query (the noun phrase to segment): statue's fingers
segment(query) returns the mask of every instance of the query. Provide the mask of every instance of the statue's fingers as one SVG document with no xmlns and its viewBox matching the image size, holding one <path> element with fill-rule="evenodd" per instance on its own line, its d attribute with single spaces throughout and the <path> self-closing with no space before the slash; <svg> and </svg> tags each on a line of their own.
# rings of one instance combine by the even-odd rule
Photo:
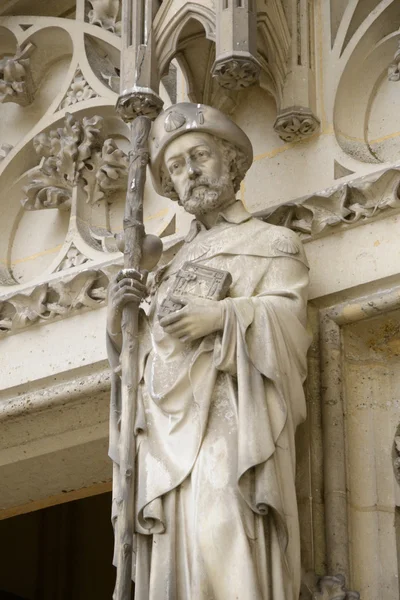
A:
<svg viewBox="0 0 400 600">
<path fill-rule="evenodd" d="M 164 331 L 165 331 L 170 334 L 180 334 L 186 333 L 186 325 L 183 323 L 179 321 L 171 324 L 164 327 Z"/>
<path fill-rule="evenodd" d="M 116 296 L 115 301 L 116 304 L 118 308 L 121 308 L 127 304 L 127 303 L 132 302 L 140 303 L 143 298 L 143 295 L 139 293 L 134 290 L 129 290 L 131 291 L 124 291 L 124 294 L 120 293 Z"/>
<path fill-rule="evenodd" d="M 125 278 L 120 281 L 118 285 L 119 285 L 120 290 L 122 288 L 127 290 L 131 289 L 135 289 L 141 292 L 142 293 L 146 293 L 146 286 L 140 281 L 133 279 L 129 279 Z"/>
<path fill-rule="evenodd" d="M 176 322 L 181 320 L 185 313 L 183 313 L 183 309 L 178 310 L 172 313 L 161 318 L 159 322 L 160 322 L 160 325 L 164 328 L 169 325 Z"/>
<path fill-rule="evenodd" d="M 142 280 L 142 276 L 140 272 L 135 269 L 130 269 L 126 268 L 120 270 L 117 275 L 117 281 L 120 281 L 124 279 L 134 279 L 140 281 Z"/>
<path fill-rule="evenodd" d="M 132 286 L 133 287 L 123 287 L 118 289 L 115 293 L 114 298 L 119 300 L 125 298 L 123 297 L 133 295 L 142 298 L 145 296 L 144 290 L 141 288 L 136 287 Z"/>
<path fill-rule="evenodd" d="M 169 332 L 168 335 L 170 335 L 176 339 L 181 339 L 181 338 L 186 336 L 190 334 L 185 330 L 177 330 L 179 331 Z"/>
<path fill-rule="evenodd" d="M 180 337 L 179 336 L 179 340 L 183 343 L 185 343 L 191 341 L 191 336 L 189 335 L 184 335 Z"/>
<path fill-rule="evenodd" d="M 190 300 L 190 298 L 189 296 L 181 295 L 183 296 L 177 295 L 171 295 L 171 300 L 182 305 L 182 306 L 186 306 Z"/>
</svg>

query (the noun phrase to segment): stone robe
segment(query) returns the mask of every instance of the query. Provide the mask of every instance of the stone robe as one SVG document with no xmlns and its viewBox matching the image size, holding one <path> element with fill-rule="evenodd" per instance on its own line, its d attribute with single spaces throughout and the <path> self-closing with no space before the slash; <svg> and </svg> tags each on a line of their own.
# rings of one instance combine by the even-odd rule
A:
<svg viewBox="0 0 400 600">
<path fill-rule="evenodd" d="M 298 600 L 300 585 L 300 556 L 298 516 L 295 491 L 295 428 L 306 416 L 303 382 L 306 374 L 306 354 L 310 341 L 306 328 L 308 269 L 301 243 L 292 231 L 251 218 L 239 201 L 220 214 L 216 224 L 209 230 L 195 220 L 185 242 L 173 259 L 156 273 L 155 292 L 148 317 L 143 314 L 141 326 L 141 384 L 135 427 L 137 438 L 136 480 L 137 484 L 135 514 L 136 526 L 135 599 L 143 600 Z M 229 271 L 234 279 L 227 298 L 223 300 L 225 317 L 223 330 L 192 343 L 182 343 L 164 332 L 158 322 L 157 311 L 177 271 L 186 260 Z M 111 411 L 110 452 L 116 474 L 118 470 L 119 375 L 117 350 L 109 339 L 110 362 L 114 370 Z"/>
</svg>

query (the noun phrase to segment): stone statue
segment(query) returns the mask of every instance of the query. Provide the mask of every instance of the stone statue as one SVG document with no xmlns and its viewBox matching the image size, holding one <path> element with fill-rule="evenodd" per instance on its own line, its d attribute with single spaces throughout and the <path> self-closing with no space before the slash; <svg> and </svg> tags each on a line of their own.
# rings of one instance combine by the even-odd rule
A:
<svg viewBox="0 0 400 600">
<path fill-rule="evenodd" d="M 300 561 L 299 528 L 295 489 L 295 428 L 305 417 L 305 402 L 302 385 L 306 374 L 306 354 L 310 341 L 306 328 L 308 269 L 302 245 L 294 232 L 253 219 L 235 195 L 252 161 L 252 146 L 245 133 L 220 111 L 204 105 L 184 103 L 170 107 L 155 120 L 150 137 L 151 174 L 157 192 L 177 201 L 195 217 L 185 240 L 164 254 L 164 262 L 146 284 L 136 271 L 120 274 L 110 286 L 107 330 L 110 362 L 113 372 L 110 441 L 110 456 L 118 470 L 119 364 L 122 307 L 128 302 L 139 302 L 150 293 L 151 305 L 147 315 L 142 311 L 140 329 L 140 391 L 135 426 L 137 439 L 135 529 L 135 599 L 144 600 L 298 600 L 300 587 Z M 214 293 L 223 279 L 230 289 L 217 299 Z"/>
</svg>

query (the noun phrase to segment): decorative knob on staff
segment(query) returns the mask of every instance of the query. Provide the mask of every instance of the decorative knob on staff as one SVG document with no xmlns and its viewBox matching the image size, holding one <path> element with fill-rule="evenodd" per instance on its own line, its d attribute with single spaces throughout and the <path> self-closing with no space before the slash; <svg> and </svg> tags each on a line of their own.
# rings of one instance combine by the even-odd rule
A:
<svg viewBox="0 0 400 600">
<path fill-rule="evenodd" d="M 158 4 L 157 0 L 123 0 L 122 16 L 123 28 L 121 64 L 121 90 L 116 109 L 122 118 L 131 123 L 131 143 L 128 182 L 123 230 L 124 269 L 140 270 L 143 244 L 145 237 L 143 222 L 143 199 L 147 165 L 149 160 L 148 143 L 151 122 L 162 109 L 163 102 L 156 92 L 158 85 L 152 29 L 154 13 Z M 132 566 L 135 505 L 135 442 L 134 429 L 138 384 L 138 306 L 132 302 L 124 306 L 122 318 L 121 387 L 121 410 L 119 448 L 119 468 L 114 469 L 113 492 L 117 507 L 115 530 L 115 555 L 117 571 L 113 600 L 131 600 Z M 159 241 L 160 248 L 155 248 L 154 253 L 160 255 L 162 246 Z"/>
</svg>

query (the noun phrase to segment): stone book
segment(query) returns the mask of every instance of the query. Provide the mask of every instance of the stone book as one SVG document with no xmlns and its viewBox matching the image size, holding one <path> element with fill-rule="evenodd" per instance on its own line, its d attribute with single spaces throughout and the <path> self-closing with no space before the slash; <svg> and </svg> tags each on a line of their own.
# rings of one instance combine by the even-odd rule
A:
<svg viewBox="0 0 400 600">
<path fill-rule="evenodd" d="M 159 319 L 180 309 L 183 305 L 172 299 L 173 296 L 191 296 L 200 297 L 212 300 L 221 300 L 225 298 L 232 283 L 232 279 L 231 275 L 228 271 L 217 269 L 187 261 L 183 265 L 176 275 L 175 280 L 168 294 L 161 304 L 158 313 Z"/>
</svg>

